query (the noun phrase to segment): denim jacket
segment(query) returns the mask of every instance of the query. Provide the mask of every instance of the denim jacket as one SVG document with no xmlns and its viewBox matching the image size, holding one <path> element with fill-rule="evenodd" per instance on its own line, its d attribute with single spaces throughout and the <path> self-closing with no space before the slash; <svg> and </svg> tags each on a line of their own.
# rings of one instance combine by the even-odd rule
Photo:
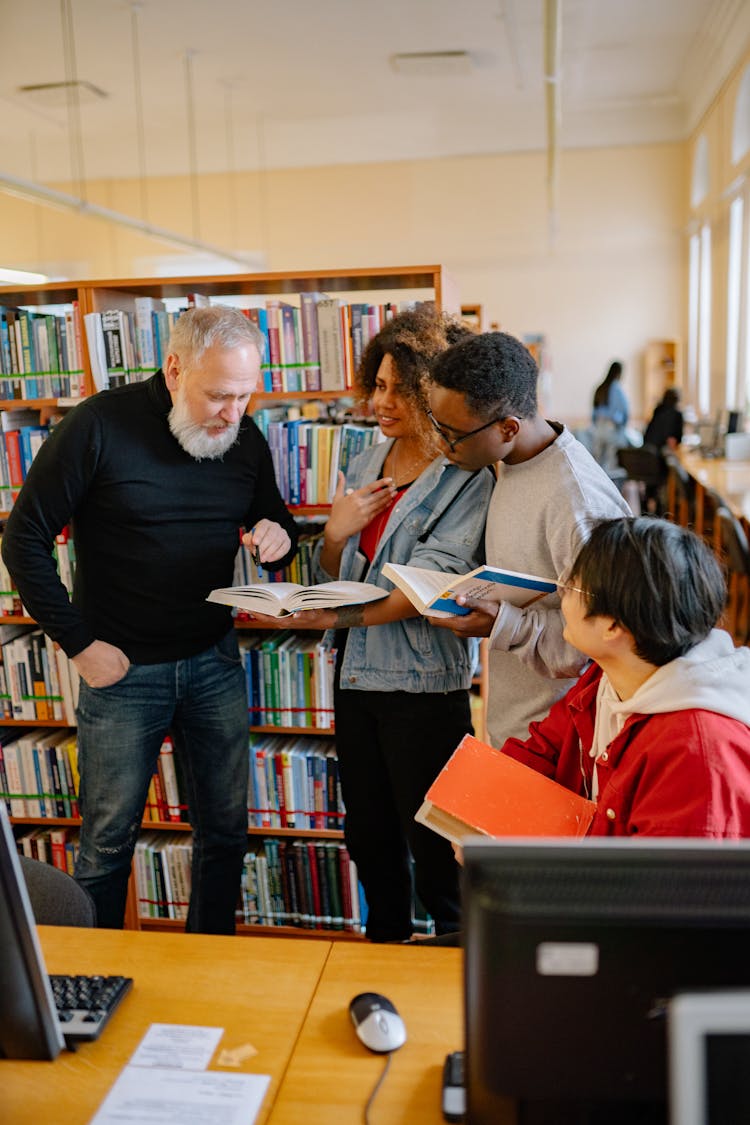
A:
<svg viewBox="0 0 750 1125">
<path fill-rule="evenodd" d="M 390 562 L 455 573 L 466 573 L 484 562 L 484 526 L 494 480 L 491 471 L 485 469 L 473 474 L 452 465 L 442 456 L 433 461 L 398 500 L 383 531 L 374 559 L 369 566 L 359 549 L 359 535 L 350 536 L 342 554 L 339 578 L 370 582 L 391 592 L 393 584 L 381 575 L 384 563 Z M 422 615 L 378 626 L 349 628 L 341 675 L 341 688 L 373 691 L 446 692 L 470 687 L 479 648 L 476 641 L 460 639 L 447 629 L 433 628 Z M 345 483 L 354 489 L 379 478 L 391 442 L 382 442 L 365 451 L 351 462 Z M 319 564 L 319 547 L 316 562 L 318 581 L 332 579 Z"/>
</svg>

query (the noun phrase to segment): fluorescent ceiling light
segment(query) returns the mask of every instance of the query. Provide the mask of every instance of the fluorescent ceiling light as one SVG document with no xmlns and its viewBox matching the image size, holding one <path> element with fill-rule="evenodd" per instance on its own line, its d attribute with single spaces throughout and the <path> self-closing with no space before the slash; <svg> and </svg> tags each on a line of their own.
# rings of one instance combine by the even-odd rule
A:
<svg viewBox="0 0 750 1125">
<path fill-rule="evenodd" d="M 11 284 L 41 284 L 46 283 L 49 279 L 46 275 L 38 273 L 5 268 L 0 267 L 0 282 Z"/>
<path fill-rule="evenodd" d="M 398 73 L 411 76 L 429 76 L 440 77 L 471 73 L 475 65 L 470 53 L 462 50 L 449 50 L 447 51 L 402 53 L 392 55 L 389 60 L 391 68 Z"/>
</svg>

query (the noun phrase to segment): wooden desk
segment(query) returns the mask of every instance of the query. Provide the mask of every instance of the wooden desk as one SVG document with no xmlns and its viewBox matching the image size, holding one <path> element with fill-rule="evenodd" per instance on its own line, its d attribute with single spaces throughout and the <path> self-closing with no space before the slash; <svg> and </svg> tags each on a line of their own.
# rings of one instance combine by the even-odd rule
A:
<svg viewBox="0 0 750 1125">
<path fill-rule="evenodd" d="M 392 1057 L 389 1071 L 372 1108 L 372 1120 L 380 1125 L 439 1125 L 443 1121 L 440 1104 L 442 1065 L 446 1053 L 463 1048 L 463 955 L 460 949 L 437 947 L 334 944 L 287 1073 L 269 1119 L 269 1125 L 362 1125 L 364 1106 L 384 1067 L 385 1059 L 368 1051 L 357 1039 L 348 1016 L 348 1004 L 352 997 L 362 991 L 380 991 L 390 998 L 405 1021 L 408 1041 Z"/>
<path fill-rule="evenodd" d="M 676 452 L 679 462 L 695 481 L 698 486 L 698 494 L 696 498 L 696 508 L 699 501 L 702 490 L 708 488 L 713 490 L 721 496 L 735 516 L 750 523 L 750 461 L 730 461 L 720 458 L 704 458 L 698 451 L 681 448 Z"/>
<path fill-rule="evenodd" d="M 364 1107 L 386 1060 L 370 1052 L 357 1039 L 348 1014 L 349 1000 L 360 991 L 379 991 L 390 997 L 405 1020 L 408 1042 L 393 1055 L 388 1075 L 378 1094 L 371 1119 L 379 1125 L 439 1125 L 442 1065 L 445 1054 L 462 1047 L 462 951 L 444 947 L 390 946 L 267 937 L 220 937 L 157 932 L 94 930 L 39 927 L 48 972 L 117 973 L 133 976 L 135 984 L 97 1042 L 81 1045 L 75 1053 L 63 1052 L 55 1062 L 0 1060 L 0 1121 L 5 1125 L 86 1125 L 152 1022 L 221 1026 L 226 1030 L 218 1050 L 252 1044 L 258 1053 L 230 1072 L 269 1073 L 272 1082 L 258 1118 L 259 1125 L 361 1124 Z"/>
<path fill-rule="evenodd" d="M 55 1062 L 0 1060 L 0 1119 L 4 1125 L 83 1125 L 89 1121 L 151 1023 L 160 1022 L 221 1026 L 226 1030 L 218 1049 L 253 1044 L 258 1054 L 230 1071 L 269 1074 L 272 1080 L 257 1122 L 266 1122 L 330 950 L 329 942 L 257 937 L 232 937 L 41 927 L 39 931 L 48 972 L 117 973 L 134 977 L 134 985 L 98 1041 L 80 1046 L 75 1053 L 63 1052 Z"/>
</svg>

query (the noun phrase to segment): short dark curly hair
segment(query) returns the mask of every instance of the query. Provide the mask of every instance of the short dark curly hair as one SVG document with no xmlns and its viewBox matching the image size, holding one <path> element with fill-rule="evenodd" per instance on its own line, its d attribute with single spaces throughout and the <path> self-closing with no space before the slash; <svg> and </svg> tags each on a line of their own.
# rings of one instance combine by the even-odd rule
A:
<svg viewBox="0 0 750 1125">
<path fill-rule="evenodd" d="M 479 334 L 471 334 L 437 357 L 432 366 L 431 378 L 434 384 L 463 394 L 468 408 L 480 418 L 515 416 L 522 419 L 531 417 L 537 412 L 537 391 L 538 367 L 530 352 L 518 339 L 504 332 L 490 332 Z"/>
<path fill-rule="evenodd" d="M 378 371 L 385 355 L 391 356 L 400 380 L 400 390 L 405 398 L 414 402 L 424 412 L 428 404 L 425 385 L 434 358 L 452 345 L 473 333 L 457 319 L 436 310 L 432 303 L 428 302 L 392 317 L 369 342 L 363 354 L 356 381 L 357 388 L 363 400 L 369 399 L 373 392 Z"/>
<path fill-rule="evenodd" d="M 586 591 L 587 616 L 610 616 L 632 634 L 637 656 L 659 667 L 686 653 L 707 637 L 720 618 L 726 602 L 726 581 L 721 567 L 711 548 L 696 533 L 665 520 L 653 517 L 623 517 L 597 522 L 570 570 L 570 580 Z"/>
</svg>

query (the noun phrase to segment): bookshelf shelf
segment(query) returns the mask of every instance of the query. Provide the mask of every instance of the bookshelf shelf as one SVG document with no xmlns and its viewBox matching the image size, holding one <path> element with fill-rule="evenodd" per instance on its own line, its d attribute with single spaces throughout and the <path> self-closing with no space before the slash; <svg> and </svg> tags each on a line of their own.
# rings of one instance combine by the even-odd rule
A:
<svg viewBox="0 0 750 1125">
<path fill-rule="evenodd" d="M 39 727 L 59 729 L 75 729 L 75 725 L 62 720 L 42 719 L 27 720 L 15 719 L 0 719 L 0 727 L 38 728 Z"/>
<path fill-rule="evenodd" d="M 282 726 L 266 724 L 258 725 L 252 724 L 249 729 L 251 734 L 274 734 L 297 735 L 306 735 L 317 738 L 335 735 L 335 731 L 330 728 L 316 728 L 286 725 Z"/>
<path fill-rule="evenodd" d="M 280 926 L 242 923 L 237 925 L 237 934 L 249 936 L 267 936 L 311 939 L 361 942 L 365 940 L 364 935 L 343 929 L 302 927 L 286 925 Z M 180 920 L 161 918 L 142 918 L 140 929 L 156 932 L 184 932 L 185 924 Z"/>
<path fill-rule="evenodd" d="M 314 839 L 336 841 L 341 839 L 341 831 L 337 829 L 316 829 L 301 827 L 262 827 L 248 827 L 247 831 L 248 837 L 280 837 Z M 80 818 L 49 817 L 45 818 L 23 817 L 12 817 L 11 822 L 16 826 L 39 827 L 60 827 L 79 828 L 81 824 Z M 185 822 L 155 821 L 144 819 L 140 827 L 145 830 L 151 830 L 188 833 L 192 831 L 191 825 Z"/>
<path fill-rule="evenodd" d="M 75 400 L 58 398 L 35 398 L 33 399 L 0 399 L 0 411 L 25 409 L 61 408 L 70 406 Z"/>
</svg>

